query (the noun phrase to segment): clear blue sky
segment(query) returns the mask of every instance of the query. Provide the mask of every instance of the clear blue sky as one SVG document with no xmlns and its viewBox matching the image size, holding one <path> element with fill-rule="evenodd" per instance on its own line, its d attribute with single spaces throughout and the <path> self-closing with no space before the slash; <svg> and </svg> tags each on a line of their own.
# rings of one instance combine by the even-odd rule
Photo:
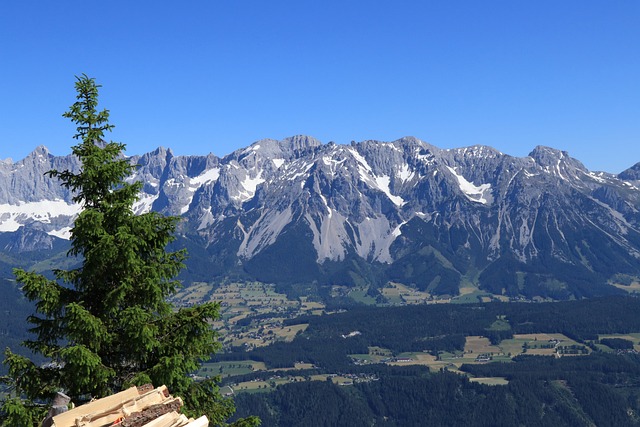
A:
<svg viewBox="0 0 640 427">
<path fill-rule="evenodd" d="M 111 111 L 111 121 L 116 127 L 110 138 L 127 144 L 127 154 L 141 154 L 160 146 L 171 147 L 176 154 L 225 154 L 263 138 L 279 139 L 296 134 L 312 135 L 325 142 L 345 143 L 367 139 L 393 140 L 410 134 L 445 149 L 485 143 L 511 155 L 524 156 L 539 144 L 566 150 L 592 170 L 618 172 L 640 161 L 640 0 L 434 1 L 278 0 L 138 1 L 56 1 L 14 0 L 0 2 L 0 158 L 21 159 L 38 145 L 45 144 L 54 155 L 69 154 L 74 127 L 61 115 L 74 100 L 74 76 L 85 72 L 102 84 L 101 105 Z"/>
</svg>

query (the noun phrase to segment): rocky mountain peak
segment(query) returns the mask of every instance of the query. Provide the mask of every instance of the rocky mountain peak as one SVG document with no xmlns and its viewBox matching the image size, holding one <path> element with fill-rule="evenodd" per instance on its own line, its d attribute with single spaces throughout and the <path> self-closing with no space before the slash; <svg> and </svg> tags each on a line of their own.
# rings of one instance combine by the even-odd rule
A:
<svg viewBox="0 0 640 427">
<path fill-rule="evenodd" d="M 559 150 L 554 148 L 540 145 L 538 145 L 529 153 L 529 157 L 533 158 L 539 165 L 546 166 L 555 165 L 557 161 L 563 159 L 568 156 L 568 152 Z"/>
<path fill-rule="evenodd" d="M 543 167 L 554 167 L 561 162 L 585 171 L 587 170 L 581 162 L 571 157 L 568 152 L 546 146 L 538 145 L 529 155 L 529 157 L 533 158 L 536 163 Z"/>
<path fill-rule="evenodd" d="M 640 162 L 639 162 L 619 174 L 618 173 L 618 178 L 624 180 L 628 180 L 632 181 L 636 180 L 640 180 Z"/>
<path fill-rule="evenodd" d="M 283 149 L 288 150 L 295 152 L 303 152 L 321 146 L 322 142 L 310 136 L 300 135 L 290 137 L 286 138 L 280 141 L 280 145 Z"/>
<path fill-rule="evenodd" d="M 49 154 L 49 152 L 48 148 L 44 145 L 39 145 L 34 149 L 30 155 L 30 156 L 39 155 L 45 155 Z"/>
<path fill-rule="evenodd" d="M 16 163 L 21 165 L 30 164 L 41 164 L 45 163 L 49 164 L 50 157 L 54 157 L 49 153 L 48 147 L 41 145 L 37 147 L 23 159 Z"/>
<path fill-rule="evenodd" d="M 128 158 L 137 168 L 130 180 L 145 183 L 134 211 L 140 213 L 152 210 L 183 217 L 179 238 L 186 239 L 199 264 L 192 267 L 208 273 L 204 280 L 232 274 L 270 282 L 308 282 L 346 284 L 393 280 L 437 293 L 455 293 L 463 279 L 491 292 L 508 295 L 527 293 L 561 298 L 609 292 L 606 281 L 620 273 L 640 277 L 640 189 L 627 180 L 640 177 L 640 163 L 619 175 L 592 173 L 565 152 L 548 147 L 536 147 L 527 158 L 512 157 L 483 145 L 443 150 L 411 136 L 388 142 L 370 140 L 348 144 L 322 143 L 313 137 L 299 135 L 281 140 L 265 139 L 225 156 L 174 156 L 171 150 L 160 147 L 147 154 Z M 19 228 L 40 224 L 38 231 L 55 239 L 66 236 L 78 209 L 58 182 L 43 175 L 48 169 L 78 169 L 74 156 L 57 157 L 40 147 L 18 165 L 0 164 L 0 232 L 15 233 Z M 21 233 L 15 240 L 23 250 L 37 236 Z M 41 236 L 37 240 L 43 247 L 52 244 Z"/>
<path fill-rule="evenodd" d="M 158 147 L 153 151 L 140 156 L 134 156 L 130 158 L 131 162 L 139 165 L 139 169 L 142 169 L 156 177 L 162 174 L 162 172 L 170 162 L 174 156 L 172 150 L 162 147 Z"/>
<path fill-rule="evenodd" d="M 570 179 L 577 183 L 582 179 L 584 174 L 588 175 L 589 171 L 581 162 L 569 156 L 568 152 L 544 146 L 538 146 L 529 154 L 529 158 L 533 159 L 537 166 L 551 176 L 561 179 Z"/>
</svg>

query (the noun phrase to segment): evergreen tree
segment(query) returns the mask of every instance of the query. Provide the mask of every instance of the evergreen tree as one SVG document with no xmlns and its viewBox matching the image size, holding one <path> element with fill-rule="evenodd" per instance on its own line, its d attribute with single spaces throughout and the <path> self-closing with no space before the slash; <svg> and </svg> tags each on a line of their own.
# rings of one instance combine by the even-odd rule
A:
<svg viewBox="0 0 640 427">
<path fill-rule="evenodd" d="M 2 380 L 12 389 L 13 397 L 5 400 L 2 407 L 5 426 L 34 425 L 43 416 L 44 406 L 57 391 L 63 391 L 77 404 L 114 393 L 130 386 L 147 383 L 164 384 L 176 395 L 183 397 L 187 412 L 208 415 L 212 425 L 221 425 L 234 412 L 233 401 L 222 398 L 214 381 L 196 382 L 187 375 L 196 370 L 201 360 L 208 358 L 221 347 L 209 322 L 218 317 L 218 303 L 211 303 L 175 310 L 167 300 L 180 284 L 174 279 L 183 266 L 186 251 L 167 252 L 166 247 L 173 239 L 179 217 L 166 217 L 154 212 L 135 215 L 132 209 L 141 188 L 141 182 L 126 183 L 134 168 L 123 156 L 124 144 L 104 141 L 104 134 L 114 127 L 108 123 L 109 110 L 97 111 L 99 84 L 84 74 L 76 81 L 77 100 L 63 116 L 77 125 L 76 144 L 72 153 L 81 160 L 80 172 L 51 170 L 48 174 L 58 179 L 75 194 L 72 200 L 83 207 L 71 231 L 71 248 L 68 255 L 78 260 L 79 267 L 69 270 L 53 270 L 54 281 L 36 273 L 17 269 L 13 271 L 28 299 L 35 302 L 36 314 L 28 318 L 35 338 L 24 343 L 26 347 L 51 361 L 40 367 L 24 356 L 5 350 L 5 362 L 10 374 Z M 256 419 L 247 419 L 237 425 L 257 425 Z"/>
</svg>

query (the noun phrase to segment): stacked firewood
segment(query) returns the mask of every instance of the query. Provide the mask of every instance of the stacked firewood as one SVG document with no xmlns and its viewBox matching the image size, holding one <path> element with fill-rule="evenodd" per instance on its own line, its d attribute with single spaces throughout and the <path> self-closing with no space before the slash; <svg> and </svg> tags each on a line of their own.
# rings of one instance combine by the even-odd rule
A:
<svg viewBox="0 0 640 427">
<path fill-rule="evenodd" d="M 104 427 L 109 426 L 120 427 L 208 427 L 209 423 L 207 417 L 203 416 L 197 419 L 188 418 L 179 412 L 183 404 L 181 397 L 171 397 L 166 386 L 155 388 L 150 385 L 139 387 L 132 387 L 119 393 L 100 399 L 96 400 L 50 417 L 43 422 L 42 426 L 61 427 Z"/>
</svg>

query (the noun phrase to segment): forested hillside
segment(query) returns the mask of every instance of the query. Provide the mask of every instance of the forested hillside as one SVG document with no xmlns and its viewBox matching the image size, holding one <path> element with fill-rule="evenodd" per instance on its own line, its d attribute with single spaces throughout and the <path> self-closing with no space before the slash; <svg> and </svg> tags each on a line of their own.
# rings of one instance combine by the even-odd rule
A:
<svg viewBox="0 0 640 427">
<path fill-rule="evenodd" d="M 238 415 L 259 414 L 265 426 L 379 425 L 388 426 L 421 426 L 428 425 L 477 426 L 623 426 L 640 425 L 640 315 L 640 299 L 627 297 L 608 298 L 552 303 L 501 303 L 374 308 L 368 307 L 353 308 L 346 312 L 289 320 L 289 325 L 307 321 L 309 326 L 290 343 L 280 343 L 248 351 L 237 349 L 217 357 L 221 372 L 225 363 L 264 363 L 269 370 L 258 370 L 247 374 L 225 376 L 223 382 L 236 392 Z M 478 342 L 477 336 L 489 337 L 492 348 L 517 348 L 518 355 L 494 357 L 470 353 L 469 341 Z M 265 385 L 251 393 L 242 392 L 255 382 Z M 291 370 L 305 362 L 304 369 Z M 364 357 L 366 353 L 386 355 Z"/>
<path fill-rule="evenodd" d="M 471 371 L 485 375 L 507 375 L 509 383 L 500 387 L 474 383 L 465 377 L 451 372 L 430 374 L 426 369 L 410 368 L 379 368 L 380 380 L 346 387 L 327 382 L 295 383 L 278 387 L 273 393 L 241 394 L 236 397 L 238 415 L 257 414 L 262 418 L 264 427 L 283 426 L 325 426 L 330 425 L 353 426 L 490 426 L 628 426 L 639 425 L 640 357 L 634 356 L 597 355 L 581 358 L 563 358 L 559 360 L 539 357 L 521 358 L 514 363 L 478 365 Z"/>
</svg>

